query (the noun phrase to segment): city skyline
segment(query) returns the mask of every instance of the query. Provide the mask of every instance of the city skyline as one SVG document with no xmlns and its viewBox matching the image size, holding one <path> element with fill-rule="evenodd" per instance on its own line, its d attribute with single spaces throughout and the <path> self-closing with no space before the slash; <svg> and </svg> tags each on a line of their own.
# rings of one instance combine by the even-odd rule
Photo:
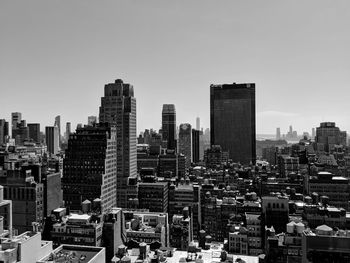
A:
<svg viewBox="0 0 350 263">
<path fill-rule="evenodd" d="M 349 114 L 342 108 L 346 101 L 347 84 L 350 80 L 347 73 L 350 67 L 347 49 L 350 39 L 347 33 L 349 3 L 340 0 L 336 5 L 323 1 L 307 1 L 301 9 L 298 3 L 281 3 L 274 1 L 243 3 L 228 1 L 219 4 L 203 1 L 184 2 L 178 6 L 170 2 L 150 1 L 146 3 L 126 2 L 109 2 L 104 4 L 85 1 L 78 1 L 69 5 L 58 3 L 48 5 L 41 1 L 5 1 L 0 11 L 0 23 L 12 27 L 1 27 L 3 53 L 0 68 L 3 76 L 0 80 L 3 100 L 12 103 L 2 103 L 0 108 L 3 118 L 10 119 L 11 112 L 22 112 L 28 122 L 40 122 L 42 127 L 53 125 L 52 118 L 61 114 L 62 123 L 71 122 L 74 131 L 77 123 L 86 123 L 87 116 L 98 115 L 99 98 L 103 95 L 100 87 L 108 80 L 120 78 L 133 84 L 139 98 L 137 112 L 138 117 L 137 132 L 149 128 L 159 129 L 161 125 L 160 115 L 162 104 L 171 103 L 176 105 L 178 123 L 190 123 L 195 126 L 195 120 L 199 115 L 203 127 L 209 127 L 209 86 L 214 83 L 256 83 L 257 119 L 257 134 L 274 134 L 276 127 L 281 127 L 282 134 L 291 123 L 298 131 L 308 131 L 325 121 L 333 121 L 344 130 L 350 130 Z M 328 95 L 331 86 L 333 96 Z"/>
</svg>

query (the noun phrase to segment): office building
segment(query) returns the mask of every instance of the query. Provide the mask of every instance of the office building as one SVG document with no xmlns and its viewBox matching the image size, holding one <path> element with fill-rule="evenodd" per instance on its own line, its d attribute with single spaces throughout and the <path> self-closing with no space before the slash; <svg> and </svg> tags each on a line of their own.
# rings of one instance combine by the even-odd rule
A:
<svg viewBox="0 0 350 263">
<path fill-rule="evenodd" d="M 58 128 L 58 133 L 59 147 L 61 144 L 61 116 L 59 115 L 55 117 L 55 119 L 54 126 Z"/>
<path fill-rule="evenodd" d="M 198 163 L 200 159 L 200 136 L 201 138 L 200 131 L 198 130 L 192 129 L 192 162 L 194 163 Z"/>
<path fill-rule="evenodd" d="M 196 119 L 196 130 L 200 130 L 200 119 L 198 116 Z"/>
<path fill-rule="evenodd" d="M 80 209 L 81 203 L 87 199 L 91 202 L 97 198 L 101 199 L 102 212 L 106 211 L 116 205 L 116 160 L 116 131 L 115 127 L 109 127 L 108 124 L 101 124 L 95 127 L 89 126 L 76 130 L 76 133 L 71 134 L 68 144 L 68 148 L 65 152 L 65 157 L 63 163 L 63 175 L 62 179 L 63 193 L 63 198 L 67 207 L 76 210 Z"/>
<path fill-rule="evenodd" d="M 29 140 L 29 132 L 28 127 L 25 120 L 22 120 L 18 123 L 14 123 L 14 125 L 12 131 L 12 138 L 16 140 L 15 141 L 16 145 L 23 145 L 25 141 Z"/>
<path fill-rule="evenodd" d="M 18 123 L 19 124 L 20 124 L 22 120 L 22 113 L 18 112 L 14 112 L 12 113 L 11 114 L 11 121 L 12 129 L 16 128 Z"/>
<path fill-rule="evenodd" d="M 278 233 L 285 232 L 286 230 L 286 226 L 289 221 L 289 206 L 288 204 L 289 200 L 287 197 L 273 196 L 263 196 L 262 199 L 262 215 L 263 224 L 264 224 L 268 227 L 273 227 L 276 231 Z"/>
<path fill-rule="evenodd" d="M 319 125 L 321 126 L 316 128 L 316 134 L 315 141 L 317 145 L 317 150 L 319 151 L 332 152 L 334 149 L 336 145 L 342 145 L 344 148 L 346 145 L 346 132 L 339 129 L 339 127 L 336 127 L 334 122 L 324 122 Z"/>
<path fill-rule="evenodd" d="M 240 84 L 232 83 L 234 84 L 212 85 L 210 87 L 210 119 L 211 145 L 220 145 L 224 151 L 228 151 L 230 159 L 234 162 L 240 162 L 244 164 L 255 163 L 256 158 L 256 154 L 255 103 L 255 84 Z"/>
<path fill-rule="evenodd" d="M 137 150 L 136 146 L 137 142 L 136 129 L 136 99 L 134 96 L 134 90 L 132 85 L 125 83 L 122 80 L 118 79 L 114 83 L 106 84 L 104 90 L 104 97 L 101 98 L 101 102 L 99 119 L 102 124 L 106 122 L 117 127 L 116 139 L 117 143 L 117 207 L 127 207 L 129 197 L 128 196 L 127 188 L 129 177 L 134 178 L 137 176 Z"/>
<path fill-rule="evenodd" d="M 281 140 L 281 134 L 279 126 L 277 129 L 276 127 L 276 140 Z"/>
<path fill-rule="evenodd" d="M 4 198 L 12 201 L 12 208 L 13 228 L 17 230 L 20 233 L 31 230 L 33 222 L 41 222 L 43 219 L 43 205 L 44 193 L 43 184 L 35 182 L 31 170 L 20 169 L 15 166 L 19 165 L 11 161 L 9 161 L 5 166 L 9 169 L 0 170 L 0 183 L 3 187 L 4 193 Z M 10 210 L 1 210 L 1 214 L 6 215 Z"/>
<path fill-rule="evenodd" d="M 55 155 L 59 153 L 59 134 L 58 127 L 56 126 L 46 126 L 45 128 L 45 132 L 46 140 L 47 150 L 50 154 Z"/>
<path fill-rule="evenodd" d="M 144 183 L 139 183 L 139 190 L 138 194 L 139 206 L 140 209 L 147 209 L 151 212 L 164 212 L 164 213 L 168 212 L 168 183 L 166 182 L 158 182 L 150 183 L 142 182 Z"/>
<path fill-rule="evenodd" d="M 162 115 L 162 138 L 165 143 L 167 149 L 176 150 L 177 141 L 176 140 L 177 136 L 176 135 L 176 114 L 175 105 L 173 104 L 163 104 Z"/>
<path fill-rule="evenodd" d="M 192 132 L 191 125 L 187 123 L 185 124 L 180 124 L 179 133 L 179 147 L 178 151 L 179 153 L 184 155 L 186 159 L 185 162 L 186 169 L 189 169 L 191 165 L 192 159 Z"/>
<path fill-rule="evenodd" d="M 29 138 L 32 141 L 36 143 L 40 143 L 41 142 L 40 129 L 40 124 L 38 123 L 28 123 Z"/>
<path fill-rule="evenodd" d="M 6 142 L 9 135 L 9 123 L 4 119 L 0 119 L 0 145 L 4 144 Z"/>
<path fill-rule="evenodd" d="M 67 143 L 69 139 L 69 135 L 71 134 L 71 124 L 72 123 L 68 122 L 66 124 L 66 128 L 65 139 Z"/>
</svg>

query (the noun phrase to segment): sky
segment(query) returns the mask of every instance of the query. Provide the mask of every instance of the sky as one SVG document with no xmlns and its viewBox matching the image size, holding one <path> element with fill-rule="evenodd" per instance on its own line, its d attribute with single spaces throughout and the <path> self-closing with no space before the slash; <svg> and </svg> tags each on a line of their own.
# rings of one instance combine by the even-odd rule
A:
<svg viewBox="0 0 350 263">
<path fill-rule="evenodd" d="M 350 81 L 350 0 L 331 1 L 317 0 L 300 1 L 260 0 L 252 1 L 224 0 L 218 1 L 196 0 L 99 1 L 81 0 L 70 1 L 2 0 L 0 4 L 0 118 L 10 119 L 11 112 L 21 112 L 27 123 L 40 122 L 42 126 L 53 125 L 55 116 L 61 114 L 63 131 L 67 121 L 72 122 L 74 128 L 77 123 L 86 123 L 89 115 L 98 115 L 104 85 L 120 78 L 134 86 L 137 103 L 137 132 L 149 128 L 160 129 L 162 104 L 175 104 L 177 115 L 177 124 L 188 123 L 195 125 L 196 116 L 200 116 L 202 128 L 210 127 L 209 84 L 240 83 L 256 83 L 256 121 L 258 134 L 274 134 L 277 126 L 286 134 L 289 124 L 301 133 L 319 125 L 322 121 L 333 121 L 343 130 L 350 131 L 349 85 Z"/>
</svg>

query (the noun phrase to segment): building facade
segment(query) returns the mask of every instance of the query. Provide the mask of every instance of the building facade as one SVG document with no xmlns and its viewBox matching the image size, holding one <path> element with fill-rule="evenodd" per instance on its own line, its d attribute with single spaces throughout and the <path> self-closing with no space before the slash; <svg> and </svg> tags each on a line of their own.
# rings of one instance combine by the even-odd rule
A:
<svg viewBox="0 0 350 263">
<path fill-rule="evenodd" d="M 123 208 L 127 207 L 129 197 L 127 188 L 129 179 L 129 177 L 134 178 L 137 176 L 137 155 L 136 116 L 136 99 L 134 96 L 134 89 L 132 85 L 125 83 L 122 80 L 118 79 L 114 83 L 106 84 L 104 88 L 104 97 L 101 98 L 101 105 L 99 111 L 99 119 L 101 123 L 108 123 L 117 127 L 116 133 L 117 151 L 117 206 Z"/>
<path fill-rule="evenodd" d="M 163 104 L 162 115 L 162 138 L 166 145 L 167 150 L 168 149 L 174 150 L 178 147 L 175 146 L 177 145 L 176 138 L 176 114 L 175 105 L 173 104 Z"/>
<path fill-rule="evenodd" d="M 220 145 L 224 151 L 229 151 L 229 157 L 235 162 L 240 162 L 244 164 L 255 163 L 256 157 L 256 148 L 255 109 L 255 84 L 240 84 L 232 83 L 234 84 L 212 85 L 210 87 L 210 117 L 211 145 Z"/>
</svg>

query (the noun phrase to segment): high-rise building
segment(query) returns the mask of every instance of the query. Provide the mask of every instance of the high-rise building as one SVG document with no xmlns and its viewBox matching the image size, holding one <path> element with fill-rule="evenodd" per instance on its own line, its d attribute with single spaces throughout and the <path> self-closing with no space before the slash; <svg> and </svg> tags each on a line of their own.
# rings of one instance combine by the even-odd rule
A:
<svg viewBox="0 0 350 263">
<path fill-rule="evenodd" d="M 192 162 L 194 163 L 198 163 L 200 159 L 200 131 L 198 130 L 192 129 Z"/>
<path fill-rule="evenodd" d="M 15 139 L 16 145 L 23 145 L 24 141 L 28 140 L 29 138 L 29 131 L 25 120 L 21 120 L 20 123 L 14 123 L 15 126 L 14 127 L 12 130 L 12 137 Z"/>
<path fill-rule="evenodd" d="M 39 143 L 41 141 L 40 134 L 40 124 L 38 123 L 30 123 L 26 126 L 28 126 L 29 134 L 29 139 L 37 143 Z"/>
<path fill-rule="evenodd" d="M 11 119 L 12 129 L 16 128 L 16 125 L 20 123 L 22 119 L 22 114 L 19 112 L 15 112 L 11 113 Z"/>
<path fill-rule="evenodd" d="M 163 104 L 162 115 L 162 133 L 163 141 L 166 141 L 167 148 L 172 150 L 176 148 L 177 143 L 176 140 L 176 114 L 175 105 L 173 104 Z"/>
<path fill-rule="evenodd" d="M 0 119 L 0 145 L 6 142 L 6 138 L 9 134 L 9 123 L 4 119 Z"/>
<path fill-rule="evenodd" d="M 66 137 L 67 138 L 65 138 L 68 143 L 69 136 L 71 133 L 71 124 L 72 123 L 68 122 L 66 124 L 66 134 L 65 132 Z"/>
<path fill-rule="evenodd" d="M 198 116 L 196 119 L 196 130 L 200 130 L 200 119 Z"/>
<path fill-rule="evenodd" d="M 117 206 L 123 208 L 127 207 L 129 197 L 127 188 L 129 180 L 129 177 L 134 178 L 137 176 L 137 150 L 136 146 L 137 142 L 136 127 L 136 99 L 134 96 L 134 89 L 131 84 L 123 83 L 122 79 L 118 79 L 113 83 L 107 84 L 104 88 L 104 97 L 101 98 L 101 105 L 99 111 L 99 119 L 102 124 L 106 122 L 117 127 L 116 139 L 117 143 Z"/>
<path fill-rule="evenodd" d="M 46 126 L 45 129 L 46 143 L 47 147 L 47 151 L 51 154 L 55 155 L 58 154 L 59 150 L 59 144 L 58 135 L 59 137 L 58 127 L 56 126 Z"/>
<path fill-rule="evenodd" d="M 279 126 L 277 129 L 276 127 L 276 140 L 280 140 L 281 138 L 281 134 Z"/>
<path fill-rule="evenodd" d="M 59 147 L 61 144 L 61 116 L 59 115 L 55 117 L 55 121 L 54 126 L 58 127 L 58 133 Z"/>
<path fill-rule="evenodd" d="M 315 139 L 316 135 L 316 129 L 314 128 L 312 128 L 312 139 Z"/>
<path fill-rule="evenodd" d="M 319 125 L 321 126 L 316 128 L 316 134 L 315 141 L 317 145 L 317 149 L 319 150 L 323 148 L 324 151 L 329 152 L 333 151 L 335 145 L 342 145 L 344 148 L 346 145 L 346 137 L 347 135 L 345 131 L 339 131 L 341 130 L 337 127 L 336 127 L 334 122 L 324 122 Z"/>
<path fill-rule="evenodd" d="M 139 203 L 139 208 L 144 209 L 149 209 L 150 212 L 164 212 L 164 213 L 168 212 L 168 183 L 166 182 L 156 182 L 152 183 L 142 182 L 144 183 L 139 183 L 139 191 L 138 195 Z"/>
<path fill-rule="evenodd" d="M 181 154 L 185 154 L 184 155 L 186 159 L 185 164 L 187 170 L 191 165 L 192 157 L 192 132 L 191 125 L 187 123 L 184 124 L 180 124 L 179 133 L 179 148 L 178 152 Z"/>
<path fill-rule="evenodd" d="M 115 127 L 107 127 L 109 125 L 101 124 L 95 127 L 89 126 L 76 130 L 76 133 L 71 135 L 68 144 L 68 148 L 65 153 L 65 157 L 63 167 L 63 176 L 62 180 L 63 192 L 63 197 L 66 206 L 76 210 L 80 208 L 83 201 L 88 200 L 91 202 L 97 198 L 101 199 L 101 207 L 104 212 L 116 205 L 116 152 L 116 131 Z"/>
<path fill-rule="evenodd" d="M 88 123 L 86 123 L 90 126 L 93 126 L 93 124 L 97 123 L 97 116 L 88 116 Z"/>
<path fill-rule="evenodd" d="M 256 157 L 256 151 L 255 106 L 255 84 L 240 84 L 232 83 L 234 84 L 212 85 L 210 87 L 210 105 L 211 113 L 210 117 L 211 125 L 211 145 L 220 145 L 224 151 L 228 151 L 231 159 L 235 162 L 240 162 L 244 164 L 255 163 Z"/>
</svg>

